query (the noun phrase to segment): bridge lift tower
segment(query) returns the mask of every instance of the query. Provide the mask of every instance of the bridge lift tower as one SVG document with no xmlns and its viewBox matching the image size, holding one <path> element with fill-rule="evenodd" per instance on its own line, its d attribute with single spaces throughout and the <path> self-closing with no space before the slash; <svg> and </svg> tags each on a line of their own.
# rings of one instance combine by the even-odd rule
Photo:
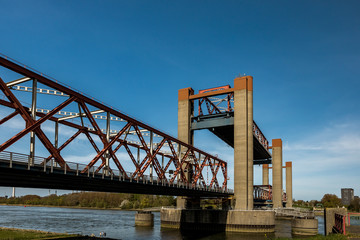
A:
<svg viewBox="0 0 360 240">
<path fill-rule="evenodd" d="M 208 129 L 218 137 L 230 146 L 234 148 L 234 187 L 235 209 L 240 210 L 252 210 L 254 205 L 254 192 L 253 169 L 253 164 L 264 164 L 264 179 L 268 178 L 268 164 L 272 164 L 272 169 L 273 183 L 271 196 L 274 208 L 283 207 L 282 164 L 282 139 L 272 139 L 272 147 L 253 119 L 253 77 L 249 76 L 235 78 L 233 89 L 230 85 L 203 90 L 200 90 L 198 94 L 194 94 L 194 90 L 191 88 L 180 89 L 178 93 L 178 139 L 191 145 L 195 144 L 193 134 L 195 130 Z M 292 199 L 292 185 L 290 180 L 287 184 L 287 194 L 288 198 Z M 287 171 L 287 178 L 291 179 L 291 163 L 285 165 L 290 168 Z M 292 200 L 287 200 L 287 207 L 292 207 Z M 263 180 L 268 184 L 268 180 Z M 268 151 L 272 148 L 272 152 Z"/>
</svg>

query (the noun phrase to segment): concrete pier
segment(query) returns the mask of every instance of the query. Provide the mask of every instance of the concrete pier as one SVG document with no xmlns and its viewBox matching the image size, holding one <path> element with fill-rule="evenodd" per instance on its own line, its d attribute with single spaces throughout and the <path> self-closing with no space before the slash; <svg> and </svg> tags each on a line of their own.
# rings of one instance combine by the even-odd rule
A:
<svg viewBox="0 0 360 240">
<path fill-rule="evenodd" d="M 327 235 L 333 233 L 333 228 L 335 224 L 335 214 L 339 214 L 345 216 L 346 216 L 347 212 L 347 209 L 345 208 L 326 208 L 324 211 L 324 234 Z"/>
<path fill-rule="evenodd" d="M 275 211 L 263 211 L 231 210 L 227 211 L 223 210 L 203 210 L 177 209 L 163 208 L 161 211 L 161 227 L 168 228 L 172 228 L 186 230 L 214 231 L 217 232 L 239 232 L 256 233 L 260 232 L 267 233 L 275 231 Z"/>
<path fill-rule="evenodd" d="M 318 220 L 316 219 L 293 219 L 291 225 L 292 229 L 292 233 L 293 235 L 306 236 L 314 236 L 318 234 Z"/>
<path fill-rule="evenodd" d="M 286 206 L 287 208 L 291 208 L 293 204 L 292 193 L 292 162 L 286 162 L 285 167 L 286 165 L 286 198 L 287 196 Z"/>
<path fill-rule="evenodd" d="M 135 215 L 135 226 L 137 226 L 152 227 L 154 224 L 154 214 L 153 214 L 149 211 L 138 211 Z"/>
<path fill-rule="evenodd" d="M 282 177 L 282 140 L 280 139 L 273 139 L 272 142 L 272 180 L 273 178 L 272 184 L 273 206 L 273 208 L 279 208 L 283 207 L 282 198 L 282 192 L 283 188 L 282 183 L 283 178 Z"/>
</svg>

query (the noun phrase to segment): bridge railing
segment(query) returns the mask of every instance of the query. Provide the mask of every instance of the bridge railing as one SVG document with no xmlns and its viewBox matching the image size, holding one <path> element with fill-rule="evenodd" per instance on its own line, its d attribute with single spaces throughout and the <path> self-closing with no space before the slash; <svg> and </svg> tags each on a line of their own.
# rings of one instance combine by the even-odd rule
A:
<svg viewBox="0 0 360 240">
<path fill-rule="evenodd" d="M 340 233 L 346 235 L 346 216 L 339 214 L 335 213 L 335 221 L 334 230 L 338 233 Z"/>
<path fill-rule="evenodd" d="M 160 179 L 157 177 L 152 177 L 148 175 L 144 175 L 140 177 L 136 176 L 135 178 L 127 177 L 125 176 L 131 176 L 133 172 L 126 172 L 126 175 L 118 170 L 111 169 L 108 175 L 102 167 L 101 171 L 97 171 L 99 168 L 99 166 L 92 166 L 87 173 L 81 173 L 82 169 L 88 165 L 79 163 L 71 162 L 66 162 L 68 168 L 63 168 L 60 166 L 52 159 L 44 164 L 44 159 L 46 158 L 35 156 L 33 161 L 30 165 L 30 155 L 23 154 L 14 152 L 2 151 L 0 154 L 0 162 L 7 163 L 7 168 L 13 168 L 15 164 L 22 165 L 29 170 L 32 170 L 35 166 L 41 169 L 45 172 L 67 174 L 79 176 L 85 176 L 95 178 L 103 178 L 119 181 L 127 181 L 146 184 L 167 186 L 172 187 L 192 189 L 215 192 L 232 194 L 234 190 L 228 189 L 225 190 L 221 188 L 207 186 L 205 187 L 199 184 L 194 186 L 191 184 L 187 184 L 183 182 L 175 180 L 173 183 L 165 182 L 164 179 Z"/>
</svg>

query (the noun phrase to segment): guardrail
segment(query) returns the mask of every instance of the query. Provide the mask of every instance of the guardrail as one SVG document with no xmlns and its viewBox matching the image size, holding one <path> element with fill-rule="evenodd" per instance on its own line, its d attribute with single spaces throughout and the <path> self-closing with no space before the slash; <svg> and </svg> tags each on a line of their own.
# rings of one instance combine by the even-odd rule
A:
<svg viewBox="0 0 360 240">
<path fill-rule="evenodd" d="M 346 233 L 346 225 L 345 227 L 346 220 L 346 216 L 339 214 L 335 213 L 335 223 L 334 228 L 337 233 L 340 233 L 345 235 Z"/>
<path fill-rule="evenodd" d="M 168 181 L 161 180 L 157 177 L 151 177 L 148 175 L 144 175 L 140 177 L 137 176 L 134 178 L 131 177 L 133 173 L 131 172 L 122 173 L 118 170 L 110 169 L 108 174 L 103 167 L 100 173 L 96 170 L 100 167 L 93 165 L 86 173 L 81 173 L 82 169 L 83 169 L 88 165 L 79 163 L 71 162 L 66 161 L 67 167 L 62 168 L 58 165 L 52 157 L 47 163 L 45 160 L 46 158 L 34 156 L 32 165 L 30 159 L 30 155 L 6 151 L 2 151 L 0 154 L 0 162 L 6 162 L 8 163 L 7 167 L 12 169 L 14 164 L 19 164 L 25 166 L 28 170 L 32 170 L 33 167 L 42 167 L 44 172 L 56 173 L 63 172 L 64 175 L 86 176 L 90 178 L 98 178 L 114 180 L 119 181 L 124 181 L 140 183 L 152 185 L 159 185 L 164 186 L 190 189 L 213 192 L 233 194 L 233 190 L 227 189 L 217 188 L 214 184 L 212 187 L 208 186 L 205 187 L 199 184 L 193 186 L 192 182 L 186 183 L 175 180 L 172 184 Z"/>
</svg>

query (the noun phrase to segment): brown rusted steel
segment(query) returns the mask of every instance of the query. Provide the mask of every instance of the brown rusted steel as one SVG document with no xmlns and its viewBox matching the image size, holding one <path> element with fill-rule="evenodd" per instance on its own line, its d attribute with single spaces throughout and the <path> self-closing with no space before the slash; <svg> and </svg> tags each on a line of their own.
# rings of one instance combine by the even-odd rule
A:
<svg viewBox="0 0 360 240">
<path fill-rule="evenodd" d="M 2 124 L 16 116 L 18 113 L 18 111 L 15 111 L 12 113 L 0 120 L 0 125 L 2 125 Z"/>
<path fill-rule="evenodd" d="M 227 190 L 227 179 L 228 181 L 227 176 L 227 171 L 226 164 L 225 166 L 222 162 L 221 164 L 221 168 L 223 173 L 224 179 L 224 181 L 222 187 L 223 190 Z"/>
<path fill-rule="evenodd" d="M 253 194 L 254 200 L 272 200 L 272 186 L 270 185 L 254 185 L 253 190 Z"/>
<path fill-rule="evenodd" d="M 206 186 L 205 180 L 204 179 L 202 173 L 203 168 L 206 166 L 206 162 L 208 161 L 208 157 L 205 157 L 201 165 L 199 170 L 196 175 L 194 179 L 194 183 L 196 184 L 199 178 L 200 178 L 204 186 Z"/>
<path fill-rule="evenodd" d="M 181 172 L 180 176 L 182 180 L 182 181 L 186 183 L 187 181 L 186 176 L 185 178 L 185 174 L 183 170 L 183 165 L 184 161 L 187 157 L 190 151 L 190 149 L 187 149 L 187 150 L 184 156 L 181 158 L 181 155 L 180 158 L 181 160 L 180 160 L 178 165 L 173 175 L 173 176 L 170 181 L 170 184 L 172 184 L 180 171 L 180 174 Z"/>
<path fill-rule="evenodd" d="M 62 150 L 69 144 L 78 136 L 83 132 L 83 130 L 79 130 L 71 137 L 61 146 L 57 149 L 57 152 L 60 154 L 61 149 Z M 54 156 L 52 155 L 50 155 L 49 157 L 45 159 L 43 163 L 47 164 L 46 163 Z"/>
<path fill-rule="evenodd" d="M 43 117 L 36 121 L 32 119 L 31 120 L 33 121 L 29 121 L 26 128 L 1 145 L 0 147 L 0 151 L 3 151 L 17 141 L 27 134 L 32 131 L 38 130 L 37 128 L 44 122 L 54 115 L 56 113 L 72 102 L 74 101 L 74 97 L 72 97 L 67 100 L 51 111 Z"/>
<path fill-rule="evenodd" d="M 232 106 L 231 102 L 234 96 L 234 89 L 228 85 L 223 87 L 212 88 L 199 91 L 199 94 L 190 96 L 190 100 L 194 101 L 195 99 L 198 100 L 198 116 L 217 114 L 224 112 L 233 112 L 234 110 Z M 257 125 L 255 121 L 253 121 L 253 134 L 263 146 L 267 151 L 269 148 L 269 143 L 265 136 Z M 226 94 L 225 98 L 218 100 L 221 101 L 217 104 L 211 101 L 210 97 L 218 96 Z M 223 100 L 227 102 L 226 110 L 220 110 L 219 105 Z M 202 108 L 204 102 L 206 106 L 207 113 L 205 113 L 203 107 Z"/>
<path fill-rule="evenodd" d="M 193 185 L 193 188 L 197 183 L 198 179 L 202 180 L 201 181 L 201 184 L 203 184 L 203 186 L 206 186 L 206 184 L 203 177 L 202 172 L 202 170 L 205 165 L 201 168 L 199 167 L 200 163 L 201 160 L 196 158 L 196 156 L 193 156 L 194 161 L 195 173 L 195 174 L 192 185 Z M 203 163 L 205 163 L 206 159 L 205 160 L 204 158 Z"/>
<path fill-rule="evenodd" d="M 4 150 L 29 132 L 33 130 L 41 142 L 50 153 L 50 158 L 54 158 L 62 168 L 68 167 L 60 152 L 64 149 L 80 134 L 84 133 L 95 150 L 97 155 L 82 172 L 85 172 L 92 167 L 100 158 L 102 161 L 101 166 L 97 168 L 97 172 L 106 165 L 103 155 L 108 151 L 112 159 L 120 171 L 127 177 L 125 170 L 121 165 L 115 154 L 123 145 L 136 169 L 135 175 L 142 176 L 151 163 L 159 179 L 167 181 L 165 174 L 172 163 L 176 170 L 171 182 L 172 184 L 176 177 L 180 176 L 181 181 L 186 182 L 187 180 L 185 176 L 184 169 L 188 168 L 195 169 L 195 174 L 205 187 L 205 183 L 199 165 L 202 161 L 195 159 L 195 152 L 205 156 L 203 163 L 209 160 L 221 163 L 225 170 L 222 174 L 227 174 L 226 169 L 227 163 L 220 159 L 162 132 L 126 115 L 121 112 L 79 92 L 74 90 L 59 83 L 42 74 L 36 72 L 18 64 L 6 58 L 0 56 L 0 65 L 31 79 L 35 79 L 40 83 L 61 92 L 71 97 L 46 114 L 40 112 L 36 112 L 36 116 L 41 117 L 37 120 L 33 120 L 30 114 L 29 108 L 22 105 L 20 101 L 15 97 L 2 79 L 0 79 L 0 88 L 9 100 L 9 102 L 0 99 L 0 105 L 15 109 L 15 112 L 6 117 L 1 120 L 1 124 L 9 120 L 18 114 L 23 118 L 26 124 L 26 128 L 13 138 L 0 145 L 0 152 Z M 89 110 L 90 106 L 94 108 L 108 113 L 115 117 L 123 119 L 126 124 L 116 136 L 107 141 L 106 136 L 99 127 L 96 121 Z M 42 131 L 40 127 L 45 121 L 53 121 L 78 130 L 78 131 L 57 149 L 53 145 L 47 137 Z M 54 116 L 58 112 L 72 102 L 76 102 L 81 106 L 79 111 L 83 110 L 85 115 L 94 129 L 92 130 L 64 119 L 60 119 Z M 162 138 L 162 142 L 158 143 L 151 154 L 141 133 L 139 128 L 152 132 Z M 135 147 L 146 151 L 146 156 L 141 160 L 141 164 L 137 164 L 128 146 Z M 135 129 L 136 135 L 141 143 L 140 145 L 127 142 L 125 139 L 131 127 Z M 180 145 L 183 150 L 188 149 L 183 157 L 178 157 L 174 148 L 174 144 Z M 98 136 L 104 145 L 101 150 L 97 147 L 91 135 Z M 169 159 L 164 169 L 156 157 L 161 155 Z M 167 142 L 171 150 L 171 154 L 161 152 Z M 190 163 L 187 158 L 191 156 L 194 160 L 195 164 Z M 212 111 L 216 111 L 209 101 L 209 105 Z M 112 149 L 115 143 L 119 143 L 113 151 Z M 124 140 L 119 138 L 125 134 Z M 213 176 L 215 182 L 217 176 Z M 226 184 L 226 179 L 222 185 Z M 213 173 L 217 174 L 215 170 Z"/>
<path fill-rule="evenodd" d="M 216 169 L 214 169 L 214 165 L 209 165 L 212 167 L 210 168 L 213 174 L 213 175 L 212 179 L 210 183 L 210 187 L 212 187 L 212 186 L 215 182 L 216 187 L 219 187 L 219 185 L 216 177 L 220 167 L 220 164 L 216 164 Z M 211 163 L 211 161 L 208 162 Z"/>
<path fill-rule="evenodd" d="M 101 157 L 107 151 L 111 148 L 111 147 L 120 137 L 131 125 L 131 123 L 127 123 L 119 132 L 111 141 L 108 145 L 103 148 L 95 157 L 87 166 L 82 172 L 83 173 L 85 172 L 93 166 Z"/>
<path fill-rule="evenodd" d="M 32 128 L 34 130 L 39 139 L 51 154 L 55 156 L 55 161 L 59 163 L 60 166 L 68 168 L 67 164 L 61 156 L 56 150 L 53 146 L 50 141 L 43 132 L 38 126 L 41 124 L 40 120 L 45 120 L 49 118 L 53 115 L 53 111 L 49 113 L 37 121 L 33 120 L 29 113 L 25 109 L 22 105 L 6 85 L 4 81 L 0 77 L 0 87 L 1 89 L 10 101 L 17 111 L 19 111 L 21 115 L 27 124 L 27 128 L 21 132 L 27 131 L 30 132 Z M 4 150 L 9 146 L 15 142 L 15 137 L 19 139 L 19 133 L 18 135 L 9 140 L 0 146 L 0 152 Z M 74 97 L 72 97 L 57 107 L 59 109 L 63 109 L 59 106 L 64 106 L 68 104 L 74 100 Z M 40 123 L 36 128 L 33 126 L 36 126 L 36 123 Z"/>
<path fill-rule="evenodd" d="M 256 137 L 259 141 L 264 147 L 266 149 L 268 149 L 269 145 L 269 142 L 268 141 L 260 129 L 257 125 L 255 121 L 253 121 L 253 132 Z"/>
<path fill-rule="evenodd" d="M 95 142 L 89 133 L 89 132 L 86 131 L 84 132 L 90 143 L 93 147 L 97 154 L 99 154 L 100 150 L 95 143 Z M 102 163 L 105 163 L 106 161 L 104 157 L 102 155 L 101 157 Z"/>
</svg>

